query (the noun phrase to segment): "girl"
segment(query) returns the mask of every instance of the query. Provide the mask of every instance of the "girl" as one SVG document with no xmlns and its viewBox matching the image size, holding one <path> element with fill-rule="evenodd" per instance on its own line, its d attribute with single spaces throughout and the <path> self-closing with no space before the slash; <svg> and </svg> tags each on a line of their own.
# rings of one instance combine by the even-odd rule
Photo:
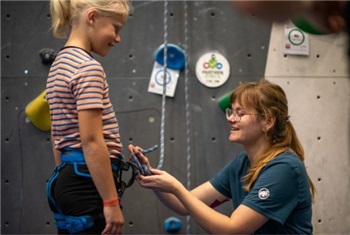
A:
<svg viewBox="0 0 350 235">
<path fill-rule="evenodd" d="M 193 190 L 189 191 L 177 180 L 167 172 L 151 168 L 152 176 L 138 176 L 138 182 L 143 187 L 152 189 L 159 199 L 169 208 L 182 215 L 191 215 L 198 224 L 206 231 L 211 234 L 252 234 L 312 234 L 313 228 L 311 223 L 312 211 L 312 199 L 314 192 L 314 187 L 307 174 L 304 164 L 304 153 L 291 122 L 289 121 L 287 101 L 284 91 L 278 86 L 264 79 L 258 82 L 250 82 L 239 85 L 233 92 L 231 96 L 231 108 L 226 109 L 226 116 L 230 126 L 229 140 L 243 145 L 245 151 L 237 156 L 211 179 Z M 217 212 L 213 208 L 231 199 L 235 209 L 229 217 Z M 149 165 L 148 159 L 140 152 L 141 148 L 130 145 L 129 150 L 135 152 L 142 163 Z"/>
<path fill-rule="evenodd" d="M 48 185 L 48 194 L 50 207 L 54 212 L 55 220 L 59 233 L 66 233 L 121 234 L 124 221 L 122 212 L 120 208 L 116 186 L 114 181 L 111 162 L 117 159 L 122 150 L 119 133 L 118 123 L 109 98 L 109 89 L 104 71 L 100 63 L 95 60 L 91 53 L 93 52 L 104 57 L 114 45 L 120 42 L 120 32 L 129 14 L 131 7 L 127 0 L 51 0 L 50 4 L 54 36 L 59 38 L 69 36 L 65 46 L 61 49 L 51 67 L 47 81 L 46 96 L 49 104 L 52 126 L 51 130 L 55 163 L 57 167 Z"/>
</svg>

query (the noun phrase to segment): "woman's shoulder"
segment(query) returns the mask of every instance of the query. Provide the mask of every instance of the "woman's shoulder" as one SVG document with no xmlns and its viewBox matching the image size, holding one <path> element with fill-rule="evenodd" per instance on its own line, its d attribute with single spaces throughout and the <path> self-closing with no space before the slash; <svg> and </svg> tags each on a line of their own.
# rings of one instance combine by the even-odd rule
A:
<svg viewBox="0 0 350 235">
<path fill-rule="evenodd" d="M 304 169 L 305 167 L 304 163 L 302 161 L 294 152 L 288 152 L 290 151 L 282 153 L 281 154 L 267 164 L 266 167 L 278 166 L 284 168 L 286 167 L 295 169 L 298 173 L 300 170 L 300 169 Z"/>
<path fill-rule="evenodd" d="M 285 151 L 287 152 L 284 152 L 279 155 L 275 158 L 276 161 L 281 162 L 287 162 L 297 164 L 303 164 L 303 163 L 297 155 L 296 153 L 289 151 Z"/>
<path fill-rule="evenodd" d="M 235 157 L 233 157 L 235 158 L 231 160 L 230 165 L 243 165 L 250 162 L 249 161 L 249 160 L 245 151 L 240 153 Z"/>
</svg>

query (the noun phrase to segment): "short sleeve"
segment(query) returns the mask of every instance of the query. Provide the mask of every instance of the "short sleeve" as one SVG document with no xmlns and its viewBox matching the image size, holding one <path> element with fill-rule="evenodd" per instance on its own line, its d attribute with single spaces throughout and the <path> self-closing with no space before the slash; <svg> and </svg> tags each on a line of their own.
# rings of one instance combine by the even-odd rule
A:
<svg viewBox="0 0 350 235">
<path fill-rule="evenodd" d="M 210 181 L 210 182 L 216 190 L 226 197 L 231 198 L 230 186 L 229 175 L 230 169 L 230 165 L 232 164 L 232 160 L 231 163 L 222 168 Z"/>
<path fill-rule="evenodd" d="M 245 151 L 236 157 L 217 173 L 210 181 L 210 182 L 216 190 L 225 196 L 230 198 L 238 200 L 238 198 L 242 197 L 241 194 L 242 190 L 244 193 L 243 186 L 243 182 L 242 178 L 246 173 L 249 166 L 249 162 L 245 153 Z"/>
<path fill-rule="evenodd" d="M 253 187 L 242 203 L 243 204 L 260 213 L 269 218 L 278 221 L 283 225 L 296 206 L 298 202 L 298 170 L 292 165 L 287 162 L 272 161 L 266 166 L 262 170 L 258 178 Z"/>
</svg>

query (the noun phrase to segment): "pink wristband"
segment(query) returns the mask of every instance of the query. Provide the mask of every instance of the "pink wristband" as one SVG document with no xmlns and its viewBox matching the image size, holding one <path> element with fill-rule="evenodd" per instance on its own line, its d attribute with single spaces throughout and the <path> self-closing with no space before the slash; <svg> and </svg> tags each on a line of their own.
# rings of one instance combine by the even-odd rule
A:
<svg viewBox="0 0 350 235">
<path fill-rule="evenodd" d="M 117 198 L 109 200 L 103 200 L 103 203 L 104 207 L 111 207 L 119 204 L 119 199 Z"/>
</svg>

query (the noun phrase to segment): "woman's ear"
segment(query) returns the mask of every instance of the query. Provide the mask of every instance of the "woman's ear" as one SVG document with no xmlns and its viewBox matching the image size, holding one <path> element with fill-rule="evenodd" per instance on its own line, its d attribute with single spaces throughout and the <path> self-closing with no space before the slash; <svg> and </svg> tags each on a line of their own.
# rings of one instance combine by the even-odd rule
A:
<svg viewBox="0 0 350 235">
<path fill-rule="evenodd" d="M 270 113 L 265 120 L 263 122 L 263 130 L 267 131 L 266 132 L 270 130 L 274 125 L 276 120 L 275 116 L 271 115 Z"/>
</svg>

